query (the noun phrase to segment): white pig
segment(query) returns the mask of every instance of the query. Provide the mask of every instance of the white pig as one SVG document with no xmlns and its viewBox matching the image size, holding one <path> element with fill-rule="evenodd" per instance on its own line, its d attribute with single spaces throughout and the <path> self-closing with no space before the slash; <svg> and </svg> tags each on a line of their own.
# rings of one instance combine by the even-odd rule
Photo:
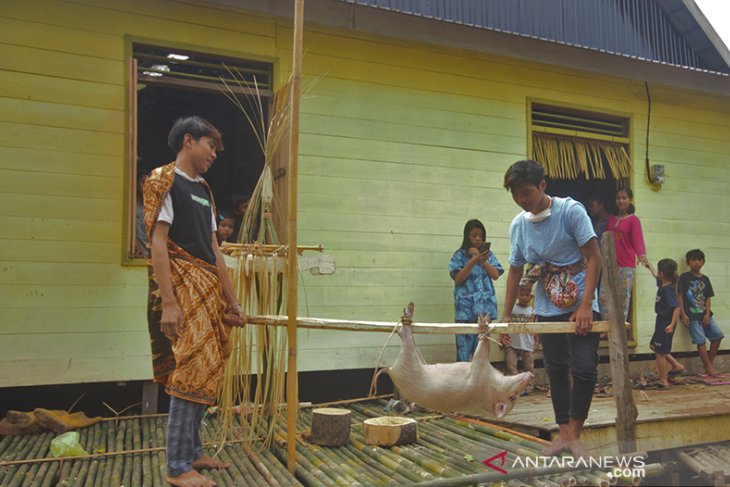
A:
<svg viewBox="0 0 730 487">
<path fill-rule="evenodd" d="M 402 341 L 400 351 L 393 367 L 381 370 L 390 376 L 403 398 L 414 402 L 427 409 L 501 419 L 511 410 L 517 397 L 534 377 L 530 371 L 512 376 L 505 376 L 489 363 L 489 341 L 483 333 L 486 329 L 485 325 L 480 325 L 480 339 L 471 363 L 463 362 L 444 364 L 426 364 L 416 346 L 409 320 L 405 320 L 398 334 Z"/>
</svg>

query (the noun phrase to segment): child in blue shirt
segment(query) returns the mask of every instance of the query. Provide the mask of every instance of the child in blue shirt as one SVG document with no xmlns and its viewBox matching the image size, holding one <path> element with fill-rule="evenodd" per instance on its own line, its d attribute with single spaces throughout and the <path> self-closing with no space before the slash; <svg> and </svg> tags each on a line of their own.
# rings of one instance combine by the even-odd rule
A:
<svg viewBox="0 0 730 487">
<path fill-rule="evenodd" d="M 497 310 L 496 297 L 493 283 L 504 271 L 492 250 L 480 251 L 480 247 L 485 243 L 486 233 L 484 225 L 478 219 L 472 219 L 467 222 L 464 228 L 462 245 L 452 256 L 449 266 L 449 272 L 455 284 L 454 292 L 455 322 L 460 323 L 476 323 L 479 315 L 488 315 L 494 320 L 497 316 Z M 457 361 L 466 362 L 471 361 L 478 342 L 477 334 L 456 334 L 456 343 Z"/>
<path fill-rule="evenodd" d="M 663 259 L 658 262 L 657 269 L 657 283 L 659 287 L 657 291 L 655 306 L 656 317 L 655 330 L 650 342 L 650 348 L 655 352 L 657 368 L 661 387 L 669 387 L 668 376 L 674 361 L 670 354 L 671 352 L 673 333 L 679 317 L 680 310 L 675 288 L 677 277 L 677 263 L 671 259 Z"/>
<path fill-rule="evenodd" d="M 686 253 L 686 261 L 691 270 L 681 275 L 678 287 L 678 295 L 681 308 L 681 315 L 683 323 L 689 327 L 692 343 L 696 345 L 707 374 L 713 376 L 721 375 L 712 365 L 724 335 L 714 319 L 711 309 L 711 298 L 715 295 L 709 278 L 700 272 L 705 262 L 705 254 L 699 249 L 693 249 Z M 706 340 L 710 340 L 710 348 L 709 353 L 706 347 Z"/>
</svg>

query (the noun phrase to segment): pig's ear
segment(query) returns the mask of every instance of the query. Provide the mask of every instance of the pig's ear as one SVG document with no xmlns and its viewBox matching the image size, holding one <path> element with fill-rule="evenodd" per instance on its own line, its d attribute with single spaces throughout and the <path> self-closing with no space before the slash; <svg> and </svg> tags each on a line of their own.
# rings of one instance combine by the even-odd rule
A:
<svg viewBox="0 0 730 487">
<path fill-rule="evenodd" d="M 526 372 L 509 377 L 513 380 L 510 385 L 510 390 L 512 394 L 517 395 L 526 389 L 533 377 L 533 374 L 529 372 Z"/>
<path fill-rule="evenodd" d="M 496 403 L 495 404 L 495 415 L 497 419 L 500 419 L 506 415 L 509 410 L 509 404 L 505 402 L 498 402 Z"/>
</svg>

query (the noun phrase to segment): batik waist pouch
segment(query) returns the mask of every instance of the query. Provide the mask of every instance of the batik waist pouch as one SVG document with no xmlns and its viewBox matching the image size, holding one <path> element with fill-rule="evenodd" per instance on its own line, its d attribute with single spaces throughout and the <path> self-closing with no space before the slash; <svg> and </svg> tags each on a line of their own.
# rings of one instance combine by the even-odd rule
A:
<svg viewBox="0 0 730 487">
<path fill-rule="evenodd" d="M 568 308 L 575 305 L 579 296 L 579 288 L 573 276 L 585 270 L 585 261 L 580 262 L 566 266 L 558 266 L 548 263 L 531 265 L 526 272 L 521 284 L 531 285 L 538 280 L 542 282 L 547 295 L 555 306 L 559 308 Z"/>
</svg>

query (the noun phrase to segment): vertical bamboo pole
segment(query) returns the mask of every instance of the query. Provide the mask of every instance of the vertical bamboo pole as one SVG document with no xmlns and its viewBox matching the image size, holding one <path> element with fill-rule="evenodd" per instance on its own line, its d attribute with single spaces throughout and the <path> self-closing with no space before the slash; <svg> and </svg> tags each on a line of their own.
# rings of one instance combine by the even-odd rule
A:
<svg viewBox="0 0 730 487">
<path fill-rule="evenodd" d="M 638 412 L 633 398 L 631 379 L 629 368 L 628 354 L 621 285 L 615 253 L 613 232 L 605 231 L 602 237 L 601 251 L 602 257 L 602 267 L 601 286 L 608 286 L 607 298 L 608 318 L 611 328 L 608 336 L 613 395 L 615 399 L 617 412 L 616 423 L 616 433 L 619 453 L 636 452 L 636 432 L 635 428 Z"/>
<path fill-rule="evenodd" d="M 287 302 L 288 324 L 287 328 L 288 342 L 287 395 L 287 464 L 290 473 L 294 474 L 297 465 L 296 456 L 296 429 L 298 409 L 297 339 L 297 269 L 297 189 L 299 126 L 299 110 L 301 86 L 301 70 L 304 0 L 295 0 L 293 39 L 293 60 L 292 69 L 290 134 L 288 188 L 288 293 Z"/>
</svg>

